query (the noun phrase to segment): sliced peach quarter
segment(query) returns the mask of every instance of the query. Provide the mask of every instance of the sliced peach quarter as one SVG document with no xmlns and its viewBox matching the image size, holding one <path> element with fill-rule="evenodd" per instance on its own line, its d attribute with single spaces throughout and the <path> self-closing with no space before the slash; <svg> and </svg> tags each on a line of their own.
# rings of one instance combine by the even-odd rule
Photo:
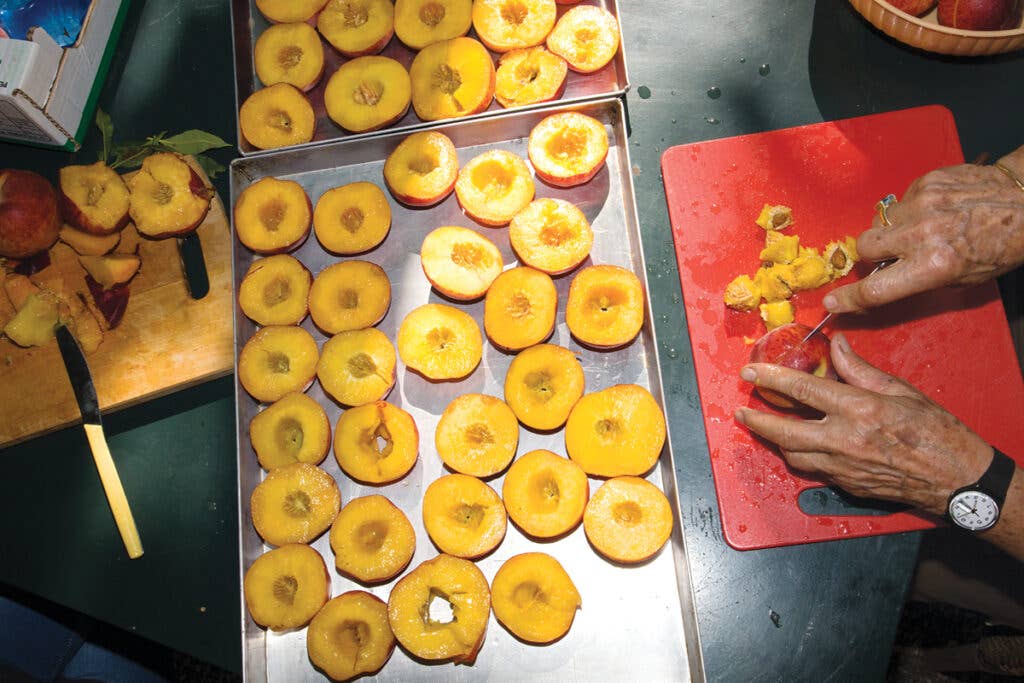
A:
<svg viewBox="0 0 1024 683">
<path fill-rule="evenodd" d="M 532 202 L 513 217 L 509 227 L 509 239 L 514 251 L 524 264 L 551 275 L 558 275 L 571 271 L 586 260 L 593 244 L 594 236 L 590 225 L 582 211 L 572 203 L 560 199 L 542 198 Z"/>
<path fill-rule="evenodd" d="M 259 325 L 298 325 L 307 315 L 307 299 L 313 278 L 309 271 L 295 258 L 285 253 L 258 259 L 251 264 L 239 286 L 238 301 L 243 313 Z"/>
<path fill-rule="evenodd" d="M 384 318 L 391 302 L 391 286 L 387 275 L 381 267 L 373 263 L 359 260 L 353 260 L 332 264 L 318 274 L 309 292 L 309 307 L 311 316 L 317 327 L 329 334 L 372 327 Z"/>
<path fill-rule="evenodd" d="M 59 172 L 58 199 L 61 212 L 67 222 L 79 230 L 92 235 L 107 235 L 118 232 L 128 224 L 130 203 L 128 188 L 121 176 L 103 162 L 97 162 L 91 165 L 74 165 L 62 167 Z"/>
<path fill-rule="evenodd" d="M 577 611 L 581 606 L 581 597 L 575 585 L 560 563 L 547 553 L 531 552 L 510 557 L 496 572 L 491 586 L 493 610 L 498 621 L 517 637 L 527 642 L 540 644 L 553 642 L 564 636 L 570 629 Z"/>
<path fill-rule="evenodd" d="M 429 379 L 436 380 L 460 379 L 472 373 L 482 358 L 482 338 L 476 321 L 467 313 L 443 304 L 425 304 L 411 311 L 403 320 L 398 330 L 397 341 L 399 355 L 407 367 Z"/>
<path fill-rule="evenodd" d="M 243 346 L 238 358 L 238 378 L 244 389 L 256 400 L 263 403 L 274 403 L 288 393 L 306 390 L 315 376 L 319 355 L 317 345 L 311 334 L 302 328 L 293 326 L 266 326 L 257 331 Z"/>
<path fill-rule="evenodd" d="M 311 103 L 304 93 L 294 86 L 286 83 L 278 83 L 256 91 L 246 98 L 239 111 L 239 128 L 245 140 L 258 149 L 270 149 L 306 143 L 312 140 L 316 127 L 315 114 Z"/>
<path fill-rule="evenodd" d="M 607 9 L 593 5 L 582 5 L 571 9 L 563 15 L 547 37 L 547 48 L 565 59 L 572 70 L 583 73 L 592 73 L 602 68 L 612 60 L 619 48 L 620 36 L 618 21 Z"/>
<path fill-rule="evenodd" d="M 630 342 L 640 333 L 644 320 L 644 292 L 638 277 L 627 269 L 609 265 L 584 267 L 572 280 L 566 306 L 566 322 L 571 333 L 581 342 L 595 348 L 604 349 L 622 346 Z"/>
<path fill-rule="evenodd" d="M 534 450 L 522 456 L 511 466 L 504 479 L 502 495 L 509 517 L 527 535 L 537 538 L 553 538 L 571 531 L 581 522 L 589 495 L 589 485 L 586 474 L 576 463 L 547 450 Z"/>
<path fill-rule="evenodd" d="M 346 410 L 341 415 L 335 429 L 334 454 L 342 470 L 350 477 L 358 481 L 373 484 L 383 484 L 393 482 L 405 476 L 417 462 L 419 437 L 415 422 L 409 413 L 385 401 L 378 401 Z"/>
<path fill-rule="evenodd" d="M 324 249 L 335 254 L 350 255 L 369 251 L 383 242 L 391 227 L 391 208 L 383 191 L 374 183 L 358 181 L 327 190 L 318 200 L 313 215 L 313 226 L 317 238 Z"/>
<path fill-rule="evenodd" d="M 519 437 L 519 426 L 515 415 L 505 402 L 497 398 L 481 394 L 465 394 L 450 402 L 440 417 L 435 433 L 435 447 L 440 458 L 447 466 L 456 472 L 477 477 L 487 477 L 497 474 L 506 468 L 515 456 Z"/>
<path fill-rule="evenodd" d="M 394 7 L 390 0 L 330 0 L 317 17 L 317 29 L 330 44 L 342 54 L 348 57 L 357 57 L 379 53 L 387 44 L 394 33 Z"/>
<path fill-rule="evenodd" d="M 419 565 L 396 584 L 390 594 L 388 602 L 389 623 L 399 643 L 414 657 L 431 661 L 452 661 L 457 664 L 473 664 L 483 643 L 490 614 L 490 591 L 486 578 L 475 564 L 467 560 L 442 554 Z"/>
<path fill-rule="evenodd" d="M 66 224 L 59 229 L 59 239 L 70 246 L 74 251 L 81 255 L 104 255 L 115 249 L 120 242 L 121 234 L 117 232 L 103 235 L 97 235 L 83 231 Z"/>
<path fill-rule="evenodd" d="M 557 99 L 564 93 L 568 68 L 565 60 L 549 51 L 543 46 L 511 50 L 503 54 L 499 60 L 496 72 L 495 98 L 502 106 L 507 108 L 545 102 Z"/>
<path fill-rule="evenodd" d="M 490 150 L 475 157 L 460 170 L 455 189 L 458 201 L 466 214 L 481 224 L 494 227 L 508 224 L 514 215 L 526 206 L 534 197 L 535 187 L 533 179 L 525 162 L 521 157 L 505 150 Z"/>
<path fill-rule="evenodd" d="M 556 5 L 554 0 L 474 0 L 472 14 L 473 26 L 482 43 L 494 52 L 506 52 L 513 49 L 531 47 L 542 44 L 555 25 L 556 15 Z"/>
<path fill-rule="evenodd" d="M 308 543 L 319 536 L 332 525 L 340 509 L 341 498 L 339 490 L 333 477 L 313 464 L 300 462 L 272 469 L 254 490 L 250 498 L 250 508 L 253 525 L 260 537 L 270 544 L 280 546 L 290 543 Z"/>
<path fill-rule="evenodd" d="M 313 399 L 302 393 L 295 392 L 286 395 L 258 414 L 251 421 L 249 427 L 250 440 L 261 467 L 268 471 L 299 462 L 318 464 L 325 458 L 331 439 L 330 423 L 324 409 Z"/>
<path fill-rule="evenodd" d="M 256 73 L 261 83 L 266 86 L 282 83 L 287 83 L 305 92 L 313 88 L 321 78 L 325 64 L 323 48 L 320 38 L 315 29 L 306 23 L 298 22 L 272 25 L 262 32 L 254 45 L 254 64 Z"/>
<path fill-rule="evenodd" d="M 357 406 L 377 401 L 386 397 L 394 385 L 396 360 L 394 347 L 385 334 L 374 328 L 339 332 L 324 344 L 321 357 L 316 369 L 316 374 L 325 392 L 341 404 L 349 406 Z"/>
<path fill-rule="evenodd" d="M 471 27 L 472 17 L 472 0 L 395 0 L 395 33 L 405 45 L 414 50 L 420 50 L 432 44 L 466 35 Z"/>
<path fill-rule="evenodd" d="M 305 22 L 316 16 L 324 7 L 328 0 L 256 0 L 256 5 L 263 16 L 273 23 Z"/>
<path fill-rule="evenodd" d="M 430 206 L 443 200 L 454 188 L 458 173 L 458 162 L 456 150 L 451 140 L 441 132 L 426 131 L 408 135 L 386 159 L 383 173 L 389 189 L 400 202 L 412 206 Z"/>
<path fill-rule="evenodd" d="M 573 187 L 587 182 L 603 167 L 608 151 L 608 138 L 604 126 L 594 118 L 575 112 L 563 112 L 546 117 L 531 130 L 528 143 L 528 155 L 538 176 L 547 183 L 559 187 Z"/>
<path fill-rule="evenodd" d="M 407 111 L 411 100 L 411 85 L 409 75 L 402 63 L 388 57 L 376 56 L 357 57 L 343 64 L 330 78 L 324 92 L 325 107 L 330 118 L 344 129 L 358 133 L 373 131 L 387 126 L 401 119 Z"/>
<path fill-rule="evenodd" d="M 129 212 L 137 230 L 142 236 L 157 239 L 181 235 L 193 231 L 202 223 L 210 208 L 212 193 L 192 167 L 179 154 L 164 152 L 151 155 L 145 158 L 139 171 L 128 181 L 129 193 Z"/>
<path fill-rule="evenodd" d="M 81 265 L 89 275 L 105 290 L 128 283 L 139 271 L 141 264 L 139 256 L 132 254 L 113 254 L 101 256 L 81 255 L 77 258 Z"/>
<path fill-rule="evenodd" d="M 421 246 L 420 253 L 421 265 L 428 280 L 440 293 L 450 298 L 462 301 L 474 300 L 483 296 L 497 276 L 502 272 L 503 264 L 502 256 L 496 245 L 487 238 L 472 230 L 456 226 L 442 226 L 428 233 Z"/>
<path fill-rule="evenodd" d="M 288 544 L 260 555 L 246 571 L 243 581 L 243 589 L 246 606 L 253 620 L 259 625 L 274 631 L 282 631 L 305 626 L 328 600 L 330 593 L 330 578 L 325 563 L 317 551 L 305 544 Z"/>
<path fill-rule="evenodd" d="M 365 591 L 348 591 L 328 601 L 313 618 L 309 625 L 306 636 L 307 653 L 311 662 L 334 680 L 343 681 L 378 672 L 392 656 L 396 641 L 388 621 L 387 606 L 381 599 Z"/>
<path fill-rule="evenodd" d="M 428 121 L 473 115 L 486 110 L 492 101 L 495 88 L 495 69 L 489 52 L 479 41 L 465 36 L 436 43 L 422 49 L 413 60 L 409 72 L 412 83 L 412 104 L 420 119 Z"/>
<path fill-rule="evenodd" d="M 573 407 L 583 394 L 585 383 L 582 366 L 573 353 L 564 347 L 550 344 L 539 344 L 521 351 L 512 361 L 506 374 L 504 386 L 505 399 L 521 423 L 533 429 L 544 431 L 557 429 L 565 423 Z"/>
<path fill-rule="evenodd" d="M 342 509 L 330 531 L 330 544 L 335 556 L 336 567 L 342 573 L 364 583 L 371 584 L 389 581 L 400 573 L 408 564 L 415 553 L 416 543 L 415 531 L 405 514 L 385 497 L 380 495 L 371 495 L 353 499 Z"/>
<path fill-rule="evenodd" d="M 245 246 L 256 253 L 271 254 L 293 250 L 303 243 L 309 233 L 312 217 L 311 203 L 303 187 L 293 180 L 282 180 L 272 177 L 265 177 L 245 188 L 240 194 L 234 208 L 234 226 L 237 237 Z"/>
<path fill-rule="evenodd" d="M 589 475 L 600 477 L 614 477 L 622 475 L 641 475 L 651 470 L 659 458 L 666 436 L 665 418 L 660 407 L 648 390 L 636 384 L 620 384 L 583 396 L 574 406 L 566 422 L 565 439 L 567 454 Z"/>
<path fill-rule="evenodd" d="M 485 333 L 495 346 L 506 351 L 516 351 L 544 342 L 554 331 L 557 308 L 557 291 L 551 278 L 543 272 L 525 267 L 517 267 L 505 271 L 494 280 L 485 297 L 484 322 Z"/>
<path fill-rule="evenodd" d="M 658 487 L 639 477 L 624 476 L 610 479 L 600 487 L 588 504 L 584 516 L 584 527 L 587 538 L 600 554 L 613 561 L 626 564 L 635 564 L 651 558 L 663 547 L 670 537 L 673 526 L 673 516 L 671 507 L 665 495 Z"/>
<path fill-rule="evenodd" d="M 449 474 L 441 477 L 430 484 L 423 495 L 423 522 L 428 535 L 441 552 L 467 559 L 479 558 L 495 549 L 504 538 L 507 525 L 507 514 L 499 495 L 485 483 L 475 477 L 461 474 Z"/>
</svg>

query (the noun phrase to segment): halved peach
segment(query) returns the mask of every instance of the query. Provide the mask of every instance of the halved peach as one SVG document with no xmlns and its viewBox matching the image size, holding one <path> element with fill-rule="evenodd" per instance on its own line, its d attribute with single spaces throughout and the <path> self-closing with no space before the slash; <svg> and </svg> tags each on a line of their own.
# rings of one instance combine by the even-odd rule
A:
<svg viewBox="0 0 1024 683">
<path fill-rule="evenodd" d="M 378 671 L 387 663 L 393 652 L 396 641 L 388 622 L 387 605 L 379 598 L 365 591 L 348 591 L 328 601 L 313 618 L 309 625 L 306 636 L 307 651 L 310 661 L 334 680 L 348 680 Z"/>
<path fill-rule="evenodd" d="M 477 566 L 470 561 L 442 554 L 419 565 L 396 584 L 390 594 L 388 602 L 389 623 L 399 643 L 415 657 L 433 661 L 451 660 L 455 663 L 472 664 L 483 643 L 490 614 L 490 591 L 486 578 Z"/>
<path fill-rule="evenodd" d="M 501 253 L 493 242 L 473 230 L 455 226 L 443 226 L 432 231 L 425 237 L 420 250 L 420 259 L 425 276 L 439 292 L 450 298 L 462 301 L 474 300 L 484 295 L 496 277 L 502 272 L 503 264 Z"/>
<path fill-rule="evenodd" d="M 244 138 L 255 147 L 262 149 L 269 149 L 305 143 L 312 140 L 316 127 L 315 113 L 309 99 L 295 86 L 285 83 L 278 83 L 253 92 L 243 103 L 239 111 L 239 128 Z"/>
<path fill-rule="evenodd" d="M 307 299 L 313 278 L 309 271 L 294 257 L 283 254 L 258 259 L 251 264 L 240 284 L 238 294 L 238 303 L 245 315 L 261 326 L 274 325 L 298 325 L 307 315 Z"/>
<path fill-rule="evenodd" d="M 435 433 L 435 447 L 440 458 L 449 467 L 457 472 L 478 477 L 488 477 L 503 471 L 515 457 L 519 436 L 519 426 L 515 415 L 505 402 L 495 397 L 480 394 L 464 394 L 451 402 L 445 409 L 438 422 Z"/>
<path fill-rule="evenodd" d="M 305 390 L 310 385 L 315 374 L 319 355 L 317 345 L 311 334 L 302 328 L 293 326 L 266 326 L 257 331 L 243 346 L 238 359 L 238 378 L 244 389 L 256 400 L 263 403 L 273 403 L 288 393 Z"/>
<path fill-rule="evenodd" d="M 509 227 L 509 240 L 516 254 L 524 264 L 551 275 L 563 274 L 577 267 L 588 257 L 594 240 L 593 231 L 583 212 L 573 204 L 564 200 L 551 198 L 542 198 L 532 202 L 513 217 Z"/>
<path fill-rule="evenodd" d="M 543 46 L 512 50 L 502 55 L 497 64 L 495 98 L 502 106 L 507 108 L 550 101 L 559 98 L 565 90 L 567 67 L 565 60 L 549 51 Z"/>
<path fill-rule="evenodd" d="M 582 5 L 571 9 L 563 15 L 547 37 L 547 48 L 565 59 L 572 70 L 583 73 L 590 73 L 600 69 L 610 62 L 618 50 L 620 39 L 618 21 L 607 9 L 593 5 Z"/>
<path fill-rule="evenodd" d="M 585 267 L 574 277 L 570 287 L 566 308 L 566 322 L 570 331 L 580 342 L 599 349 L 614 348 L 627 344 L 635 338 L 641 330 L 645 316 L 643 289 L 638 277 L 627 269 L 609 265 Z"/>
<path fill-rule="evenodd" d="M 471 27 L 472 0 L 395 0 L 395 33 L 404 44 L 414 50 L 420 50 L 434 43 L 466 35 Z"/>
<path fill-rule="evenodd" d="M 485 300 L 484 321 L 485 332 L 495 346 L 505 351 L 516 351 L 544 342 L 554 331 L 557 308 L 557 291 L 551 278 L 543 272 L 525 267 L 517 267 L 503 272 L 497 277 L 488 290 Z"/>
<path fill-rule="evenodd" d="M 476 559 L 494 550 L 504 538 L 507 525 L 507 515 L 501 499 L 493 489 L 476 477 L 460 474 L 449 474 L 441 477 L 430 484 L 423 495 L 423 520 L 425 529 L 433 542 L 443 553 L 467 559 Z"/>
<path fill-rule="evenodd" d="M 308 23 L 299 22 L 272 25 L 261 33 L 254 46 L 254 64 L 256 73 L 261 83 L 266 86 L 282 83 L 287 83 L 305 92 L 313 88 L 321 78 L 325 64 L 323 47 L 317 32 Z"/>
<path fill-rule="evenodd" d="M 581 597 L 573 582 L 560 563 L 553 557 L 545 553 L 531 552 L 510 557 L 496 572 L 491 587 L 493 608 L 496 618 L 517 637 L 528 642 L 541 644 L 555 641 L 565 635 L 570 629 L 576 612 L 581 606 Z"/>
<path fill-rule="evenodd" d="M 416 546 L 415 530 L 403 512 L 382 495 L 371 495 L 353 499 L 342 508 L 330 531 L 330 544 L 335 555 L 336 567 L 342 573 L 364 583 L 378 583 L 391 580 L 405 568 L 413 557 Z"/>
<path fill-rule="evenodd" d="M 178 153 L 160 152 L 144 158 L 140 170 L 128 181 L 129 193 L 129 212 L 138 232 L 147 237 L 157 239 L 180 235 L 193 231 L 200 225 L 208 213 L 213 195 L 193 168 Z"/>
<path fill-rule="evenodd" d="M 312 464 L 300 462 L 272 469 L 255 488 L 250 499 L 250 508 L 253 526 L 259 535 L 269 544 L 280 546 L 290 543 L 307 543 L 316 538 L 332 525 L 340 509 L 341 496 L 334 477 Z"/>
<path fill-rule="evenodd" d="M 356 133 L 373 131 L 387 126 L 402 118 L 408 110 L 411 98 L 411 85 L 409 75 L 402 63 L 388 57 L 376 56 L 357 57 L 343 64 L 330 78 L 324 92 L 325 107 L 330 118 L 343 128 Z"/>
<path fill-rule="evenodd" d="M 374 402 L 384 398 L 394 385 L 396 360 L 394 347 L 383 332 L 374 328 L 339 332 L 324 344 L 321 357 L 316 369 L 316 374 L 325 392 L 340 403 L 350 406 L 356 406 Z"/>
<path fill-rule="evenodd" d="M 120 241 L 122 235 L 118 232 L 102 235 L 97 235 L 83 231 L 66 224 L 59 229 L 59 239 L 70 246 L 77 253 L 83 255 L 104 255 L 116 248 Z"/>
<path fill-rule="evenodd" d="M 556 15 L 556 5 L 554 0 L 474 0 L 472 14 L 473 26 L 482 43 L 494 52 L 506 52 L 513 49 L 531 47 L 542 44 L 555 25 Z"/>
<path fill-rule="evenodd" d="M 246 606 L 254 621 L 258 624 L 273 631 L 282 631 L 301 627 L 308 623 L 327 601 L 330 594 L 330 580 L 325 563 L 317 551 L 305 544 L 288 544 L 260 555 L 246 571 L 243 581 L 243 589 Z"/>
<path fill-rule="evenodd" d="M 670 505 L 665 495 L 658 487 L 639 477 L 625 476 L 610 479 L 601 486 L 588 504 L 584 514 L 584 530 L 589 541 L 598 552 L 607 558 L 620 563 L 639 563 L 653 557 L 669 539 L 673 526 L 673 517 Z"/>
<path fill-rule="evenodd" d="M 394 32 L 394 5 L 388 0 L 330 0 L 317 17 L 317 28 L 327 41 L 342 54 L 348 57 L 358 57 L 378 53 L 386 46 Z"/>
<path fill-rule="evenodd" d="M 305 394 L 296 392 L 288 394 L 255 416 L 251 421 L 249 427 L 250 440 L 261 467 L 268 471 L 297 462 L 304 462 L 317 465 L 325 458 L 331 439 L 330 424 L 325 411 L 316 401 Z"/>
<path fill-rule="evenodd" d="M 565 423 L 573 407 L 583 394 L 585 383 L 582 367 L 573 353 L 564 347 L 550 344 L 539 344 L 521 351 L 512 361 L 506 374 L 504 385 L 505 400 L 515 413 L 520 422 L 533 429 L 544 431 L 557 429 Z"/>
<path fill-rule="evenodd" d="M 409 72 L 412 83 L 412 104 L 420 119 L 427 121 L 472 115 L 486 110 L 492 101 L 495 88 L 495 68 L 488 50 L 477 40 L 466 37 L 459 37 L 429 45 L 421 50 L 413 60 Z"/>
<path fill-rule="evenodd" d="M 603 167 L 608 151 L 608 138 L 604 126 L 594 118 L 575 112 L 563 112 L 546 117 L 531 130 L 528 143 L 528 155 L 538 176 L 547 183 L 560 187 L 571 187 L 586 183 Z"/>
<path fill-rule="evenodd" d="M 309 20 L 322 10 L 328 0 L 256 0 L 256 5 L 263 16 L 273 23 L 304 22 Z"/>
<path fill-rule="evenodd" d="M 467 313 L 444 304 L 425 304 L 411 311 L 400 324 L 397 337 L 399 355 L 408 368 L 434 380 L 460 379 L 470 374 L 478 365 L 482 356 L 482 338 L 476 321 Z"/>
<path fill-rule="evenodd" d="M 387 158 L 383 172 L 386 183 L 396 199 L 409 206 L 430 206 L 443 200 L 454 188 L 458 173 L 458 161 L 455 148 L 451 140 L 441 132 L 425 131 L 408 135 Z"/>
<path fill-rule="evenodd" d="M 535 187 L 529 169 L 521 157 L 505 150 L 490 150 L 475 157 L 461 169 L 455 187 L 455 191 L 460 205 L 467 214 L 479 223 L 489 226 L 501 226 L 506 224 L 534 198 Z"/>
<path fill-rule="evenodd" d="M 311 203 L 303 187 L 293 180 L 281 180 L 269 176 L 261 179 L 244 189 L 240 194 L 234 208 L 234 226 L 238 239 L 248 248 L 256 253 L 271 254 L 292 250 L 302 244 L 309 234 L 312 212 Z"/>
<path fill-rule="evenodd" d="M 585 472 L 573 461 L 546 450 L 534 450 L 522 456 L 511 466 L 504 479 L 502 495 L 509 517 L 524 533 L 537 538 L 553 538 L 569 532 L 581 522 L 589 495 L 589 484 Z"/>
<path fill-rule="evenodd" d="M 106 235 L 120 231 L 129 223 L 129 189 L 120 175 L 102 161 L 89 165 L 75 165 L 62 167 L 59 172 L 58 197 L 61 212 L 67 222 L 75 228 L 92 235 Z"/>
<path fill-rule="evenodd" d="M 326 250 L 336 254 L 349 255 L 369 251 L 383 242 L 391 227 L 391 209 L 384 192 L 375 184 L 363 180 L 327 190 L 317 201 L 313 216 L 313 226 L 317 239 Z"/>
<path fill-rule="evenodd" d="M 565 439 L 567 454 L 589 475 L 601 477 L 614 477 L 622 475 L 641 475 L 649 471 L 658 460 L 666 437 L 666 424 L 661 408 L 647 389 L 635 384 L 620 384 L 584 396 L 576 403 L 566 422 Z"/>
<path fill-rule="evenodd" d="M 382 484 L 395 481 L 405 476 L 417 462 L 419 438 L 415 422 L 409 413 L 385 401 L 378 401 L 349 409 L 342 413 L 337 423 L 335 431 L 334 454 L 341 469 L 350 477 L 358 481 L 374 484 Z"/>
<path fill-rule="evenodd" d="M 354 260 L 332 264 L 318 274 L 309 292 L 309 309 L 314 322 L 321 330 L 330 334 L 371 327 L 383 319 L 389 307 L 391 299 L 391 286 L 387 275 L 381 267 L 373 263 L 359 260 Z"/>
</svg>

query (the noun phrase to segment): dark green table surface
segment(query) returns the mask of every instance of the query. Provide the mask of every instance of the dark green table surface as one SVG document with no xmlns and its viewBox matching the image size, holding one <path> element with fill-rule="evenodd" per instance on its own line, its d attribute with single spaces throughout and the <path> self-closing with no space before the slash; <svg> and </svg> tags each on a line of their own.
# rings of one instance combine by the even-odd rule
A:
<svg viewBox="0 0 1024 683">
<path fill-rule="evenodd" d="M 1024 142 L 1024 55 L 962 61 L 920 53 L 893 42 L 866 24 L 842 0 L 760 0 L 748 2 L 624 0 L 622 18 L 633 89 L 628 96 L 635 181 L 666 391 L 681 490 L 681 505 L 706 674 L 712 680 L 876 680 L 883 676 L 919 539 L 912 534 L 740 553 L 729 548 L 722 539 L 659 168 L 660 154 L 671 145 L 927 104 L 942 103 L 954 111 L 967 159 L 986 151 L 1000 155 Z M 240 669 L 236 475 L 232 381 L 226 378 L 106 417 L 108 437 L 146 545 L 145 557 L 129 562 L 115 532 L 81 429 L 70 429 L 0 452 L 4 467 L 0 482 L 0 581 L 232 670 Z M 112 115 L 120 140 L 195 127 L 235 140 L 228 2 L 153 0 L 134 3 L 100 104 Z M 0 165 L 35 169 L 52 177 L 61 164 L 95 159 L 95 133 L 78 156 L 0 144 Z M 1019 299 L 1013 299 L 1011 319 L 1020 317 Z M 705 94 L 714 86 L 722 91 L 716 100 Z M 226 181 L 216 182 L 226 200 Z"/>
</svg>

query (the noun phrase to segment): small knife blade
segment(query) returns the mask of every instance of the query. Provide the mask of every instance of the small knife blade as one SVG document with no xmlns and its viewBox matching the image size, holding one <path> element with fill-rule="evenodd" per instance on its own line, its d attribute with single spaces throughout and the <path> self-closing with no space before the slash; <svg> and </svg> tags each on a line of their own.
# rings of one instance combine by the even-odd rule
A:
<svg viewBox="0 0 1024 683">
<path fill-rule="evenodd" d="M 815 333 L 819 332 L 828 321 L 833 317 L 834 313 L 828 312 L 824 317 L 800 342 L 801 345 L 809 340 Z M 879 262 L 867 277 L 869 277 L 879 271 L 895 262 L 898 259 L 891 259 Z"/>
<path fill-rule="evenodd" d="M 58 344 L 84 423 L 102 425 L 97 395 L 86 360 L 76 340 L 66 326 L 62 324 L 56 329 L 56 336 Z"/>
<path fill-rule="evenodd" d="M 201 299 L 206 296 L 210 288 L 209 280 L 201 241 L 197 233 L 193 231 L 184 236 L 177 239 L 178 249 L 187 288 L 192 299 Z"/>
</svg>

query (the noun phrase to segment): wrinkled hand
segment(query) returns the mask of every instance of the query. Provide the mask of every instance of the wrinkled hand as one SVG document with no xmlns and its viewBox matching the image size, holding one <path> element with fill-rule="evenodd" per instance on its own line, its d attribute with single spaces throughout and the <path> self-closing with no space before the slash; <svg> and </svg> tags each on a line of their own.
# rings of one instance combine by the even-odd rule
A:
<svg viewBox="0 0 1024 683">
<path fill-rule="evenodd" d="M 994 166 L 961 165 L 934 171 L 915 180 L 900 201 L 887 211 L 891 226 L 883 227 L 878 216 L 870 228 L 859 237 L 857 245 L 861 260 L 876 261 L 898 258 L 891 266 L 855 283 L 838 288 L 824 299 L 825 308 L 834 312 L 858 311 L 898 300 L 914 294 L 948 285 L 971 285 L 999 276 L 1024 262 L 1024 193 L 1002 172 Z"/>
<path fill-rule="evenodd" d="M 837 333 L 832 340 L 831 353 L 834 366 L 847 385 L 772 364 L 750 364 L 740 373 L 744 380 L 781 392 L 825 414 L 820 420 L 793 419 L 741 407 L 735 413 L 736 420 L 757 434 L 779 445 L 786 461 L 796 470 L 823 475 L 832 483 L 854 495 L 907 503 L 937 515 L 943 515 L 951 491 L 979 480 L 992 458 L 992 449 L 975 433 L 908 383 L 879 370 L 853 352 L 844 336 Z"/>
</svg>

